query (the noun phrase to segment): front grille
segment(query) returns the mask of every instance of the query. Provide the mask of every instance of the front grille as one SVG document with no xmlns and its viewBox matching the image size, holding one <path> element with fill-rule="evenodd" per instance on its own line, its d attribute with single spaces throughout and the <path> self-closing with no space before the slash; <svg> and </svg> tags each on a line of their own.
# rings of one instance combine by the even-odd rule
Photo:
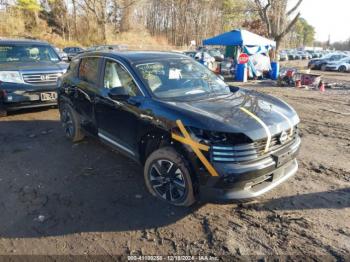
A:
<svg viewBox="0 0 350 262">
<path fill-rule="evenodd" d="M 274 135 L 271 139 L 270 146 L 268 152 L 265 153 L 266 139 L 259 140 L 252 143 L 243 144 L 230 146 L 226 145 L 213 145 L 211 148 L 211 157 L 214 162 L 226 162 L 237 163 L 248 162 L 253 161 L 265 157 L 273 152 L 289 146 L 294 143 L 298 135 L 298 131 L 297 128 L 294 128 L 294 133 L 292 137 L 282 145 L 279 140 L 281 133 Z M 289 134 L 290 130 L 286 130 L 287 134 Z"/>
<path fill-rule="evenodd" d="M 39 73 L 37 74 L 22 74 L 23 78 L 23 79 L 26 83 L 37 84 L 42 84 L 55 83 L 57 80 L 62 74 L 60 73 Z"/>
</svg>

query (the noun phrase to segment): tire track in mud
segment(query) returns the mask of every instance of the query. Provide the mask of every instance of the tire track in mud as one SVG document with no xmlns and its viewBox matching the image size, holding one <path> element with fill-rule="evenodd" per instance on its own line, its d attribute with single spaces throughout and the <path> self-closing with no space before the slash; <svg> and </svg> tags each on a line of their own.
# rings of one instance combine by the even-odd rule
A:
<svg viewBox="0 0 350 262">
<path fill-rule="evenodd" d="M 336 260 L 345 258 L 347 251 L 337 247 L 333 247 L 319 239 L 319 236 L 312 233 L 316 231 L 317 224 L 305 217 L 299 212 L 286 212 L 282 213 L 266 207 L 260 204 L 246 204 L 241 207 L 233 210 L 233 216 L 229 222 L 229 231 L 227 243 L 229 244 L 229 249 L 234 252 L 245 255 L 247 250 L 256 250 L 248 255 L 275 254 L 290 254 L 291 250 L 299 250 L 300 253 L 318 260 L 319 254 L 326 255 Z M 242 243 L 250 243 L 250 246 L 246 246 Z M 307 250 L 300 247 L 308 247 Z"/>
<path fill-rule="evenodd" d="M 299 163 L 300 167 L 305 168 L 305 169 L 318 175 L 322 175 L 328 177 L 337 179 L 344 182 L 350 182 L 350 171 L 343 168 L 338 168 L 333 166 L 329 166 L 315 161 L 311 162 L 299 161 Z"/>
<path fill-rule="evenodd" d="M 346 125 L 342 125 L 329 122 L 327 122 L 323 123 L 317 120 L 303 119 L 302 118 L 301 126 L 300 131 L 301 129 L 301 134 L 308 133 L 306 134 L 316 135 L 320 135 L 327 138 L 334 138 L 340 140 L 347 141 L 347 143 L 350 142 L 350 129 L 346 127 L 348 126 Z M 350 143 L 346 145 L 350 147 Z"/>
<path fill-rule="evenodd" d="M 323 99 L 321 98 L 311 97 L 309 96 L 305 97 L 286 95 L 283 96 L 283 97 L 296 102 L 299 104 L 304 103 L 301 101 L 306 101 L 309 105 L 310 103 L 310 101 L 315 102 L 316 102 L 314 105 L 318 106 L 316 103 L 320 103 L 329 105 L 330 102 L 328 98 Z M 337 105 L 350 106 L 350 100 L 348 101 L 340 100 L 336 99 L 332 99 L 332 103 Z"/>
</svg>

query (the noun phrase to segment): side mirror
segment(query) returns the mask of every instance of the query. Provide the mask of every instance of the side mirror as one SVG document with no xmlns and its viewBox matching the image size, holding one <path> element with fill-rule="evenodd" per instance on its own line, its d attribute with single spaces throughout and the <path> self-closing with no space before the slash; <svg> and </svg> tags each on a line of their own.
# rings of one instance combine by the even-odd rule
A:
<svg viewBox="0 0 350 262">
<path fill-rule="evenodd" d="M 129 94 L 127 94 L 125 89 L 122 87 L 114 87 L 116 88 L 111 88 L 108 93 L 108 95 L 111 99 L 116 100 L 127 100 L 129 98 Z"/>
</svg>

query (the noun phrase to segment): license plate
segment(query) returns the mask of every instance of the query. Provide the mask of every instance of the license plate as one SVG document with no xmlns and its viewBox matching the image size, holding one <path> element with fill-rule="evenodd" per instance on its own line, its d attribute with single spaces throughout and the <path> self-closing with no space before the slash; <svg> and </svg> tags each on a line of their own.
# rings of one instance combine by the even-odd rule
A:
<svg viewBox="0 0 350 262">
<path fill-rule="evenodd" d="M 284 152 L 274 153 L 272 156 L 274 159 L 276 163 L 276 167 L 279 167 L 288 162 L 291 158 L 291 153 L 290 151 L 286 151 Z"/>
<path fill-rule="evenodd" d="M 49 101 L 56 100 L 57 98 L 57 93 L 55 92 L 47 92 L 45 93 L 41 93 L 40 95 L 41 101 Z"/>
</svg>

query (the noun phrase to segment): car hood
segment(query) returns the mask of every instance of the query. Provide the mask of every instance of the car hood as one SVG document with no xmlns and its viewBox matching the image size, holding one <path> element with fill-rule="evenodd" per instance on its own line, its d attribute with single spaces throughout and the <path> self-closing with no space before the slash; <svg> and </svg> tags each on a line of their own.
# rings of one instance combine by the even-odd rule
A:
<svg viewBox="0 0 350 262">
<path fill-rule="evenodd" d="M 68 64 L 64 62 L 13 62 L 11 63 L 0 63 L 0 71 L 19 71 L 23 73 L 32 72 L 51 72 L 64 71 L 68 68 Z"/>
<path fill-rule="evenodd" d="M 211 131 L 234 133 L 243 133 L 251 139 L 256 140 L 262 139 L 268 137 L 265 128 L 253 117 L 240 108 L 244 108 L 260 119 L 268 128 L 272 135 L 278 134 L 298 124 L 300 120 L 294 109 L 284 102 L 274 97 L 253 91 L 240 89 L 228 95 L 198 101 L 182 102 L 169 102 L 161 101 L 165 107 L 171 108 L 172 112 L 177 111 L 177 113 L 172 116 L 181 120 L 185 126 L 189 126 Z"/>
</svg>

